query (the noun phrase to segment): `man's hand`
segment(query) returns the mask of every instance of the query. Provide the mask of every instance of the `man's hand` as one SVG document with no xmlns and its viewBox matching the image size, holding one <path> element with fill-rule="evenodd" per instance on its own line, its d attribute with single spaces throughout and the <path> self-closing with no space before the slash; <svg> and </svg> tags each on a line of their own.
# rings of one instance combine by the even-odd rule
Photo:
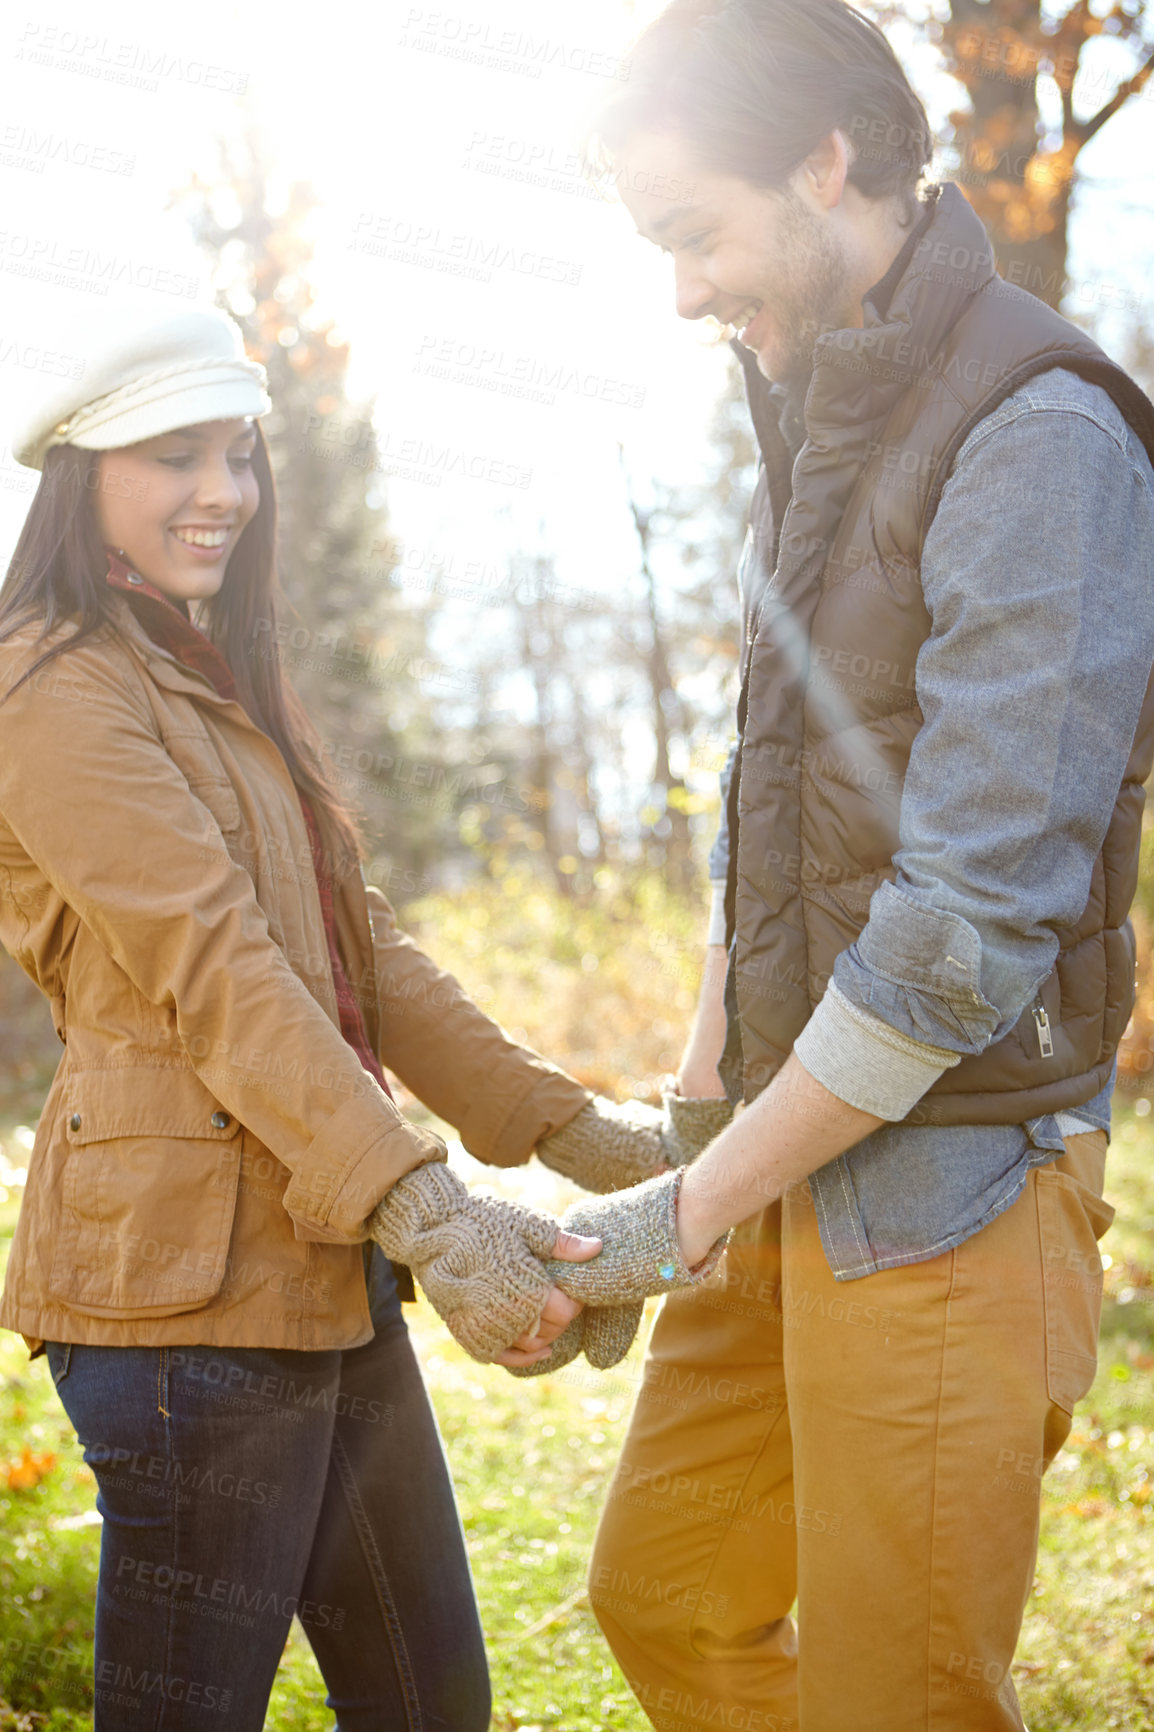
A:
<svg viewBox="0 0 1154 1732">
<path fill-rule="evenodd" d="M 536 1364 L 547 1356 L 555 1340 L 583 1308 L 581 1301 L 573 1299 L 554 1286 L 550 1291 L 535 1330 L 518 1338 L 509 1349 L 496 1356 L 494 1362 L 507 1367 L 522 1367 Z M 597 1254 L 603 1242 L 598 1238 L 587 1237 L 559 1230 L 553 1249 L 554 1258 L 571 1262 L 583 1262 Z"/>
<path fill-rule="evenodd" d="M 567 1230 L 601 1237 L 604 1246 L 598 1255 L 578 1266 L 552 1261 L 545 1265 L 549 1279 L 599 1312 L 636 1305 L 650 1295 L 665 1294 L 677 1288 L 701 1284 L 710 1278 L 728 1238 L 724 1231 L 695 1268 L 689 1267 L 682 1256 L 678 1234 L 677 1195 L 691 1168 L 671 1171 L 611 1196 L 581 1199 L 568 1207 L 562 1222 Z"/>
<path fill-rule="evenodd" d="M 887 1122 L 836 1097 L 807 1072 L 793 1053 L 762 1094 L 737 1117 L 686 1171 L 678 1202 L 677 1231 L 682 1255 L 690 1268 L 706 1255 L 719 1235 L 778 1199 L 792 1182 L 804 1178 Z"/>
</svg>

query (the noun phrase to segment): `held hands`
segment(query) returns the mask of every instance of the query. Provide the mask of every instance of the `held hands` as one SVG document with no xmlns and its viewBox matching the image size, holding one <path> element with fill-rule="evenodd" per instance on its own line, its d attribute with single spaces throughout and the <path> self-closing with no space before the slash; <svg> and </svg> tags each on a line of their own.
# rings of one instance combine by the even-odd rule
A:
<svg viewBox="0 0 1154 1732">
<path fill-rule="evenodd" d="M 678 1236 L 677 1205 L 684 1169 L 673 1169 L 611 1198 L 581 1200 L 567 1209 L 561 1224 L 568 1232 L 602 1240 L 602 1248 L 596 1256 L 582 1256 L 579 1262 L 552 1260 L 546 1269 L 561 1291 L 587 1307 L 556 1340 L 549 1355 L 517 1373 L 525 1376 L 558 1369 L 584 1350 L 589 1363 L 606 1370 L 626 1355 L 642 1318 L 644 1297 L 702 1283 L 713 1273 L 728 1241 L 728 1232 L 717 1239 L 700 1263 L 691 1268 L 685 1262 Z"/>
<path fill-rule="evenodd" d="M 496 1363 L 503 1365 L 514 1375 L 527 1376 L 558 1369 L 576 1356 L 585 1342 L 589 1321 L 605 1314 L 584 1310 L 582 1303 L 553 1285 L 536 1326 L 512 1343 L 511 1348 L 496 1355 Z M 577 1263 L 596 1255 L 600 1248 L 600 1240 L 571 1233 L 558 1227 L 552 1255 L 555 1261 Z"/>
<path fill-rule="evenodd" d="M 636 1101 L 620 1105 L 597 1095 L 572 1121 L 541 1143 L 537 1152 L 544 1163 L 590 1191 L 615 1192 L 689 1164 L 730 1121 L 733 1109 L 725 1098 L 691 1098 L 664 1093 L 660 1110 Z M 615 1305 L 576 1291 L 557 1268 L 550 1266 L 557 1285 L 550 1319 L 564 1315 L 563 1301 L 588 1300 L 587 1308 L 572 1316 L 552 1342 L 551 1349 L 523 1359 L 502 1356 L 501 1360 L 515 1376 L 532 1376 L 560 1369 L 583 1351 L 590 1365 L 607 1370 L 625 1358 L 643 1316 L 643 1295 Z M 576 1235 L 601 1235 L 588 1212 L 598 1206 L 577 1203 L 565 1215 L 565 1225 Z M 591 1261 L 592 1251 L 560 1260 Z M 670 1282 L 649 1290 L 662 1291 L 678 1282 Z"/>
<path fill-rule="evenodd" d="M 580 1302 L 555 1291 L 544 1262 L 552 1257 L 563 1267 L 567 1257 L 594 1255 L 596 1241 L 582 1242 L 562 1231 L 550 1217 L 503 1199 L 473 1196 L 442 1159 L 410 1171 L 387 1192 L 369 1219 L 370 1234 L 390 1258 L 411 1266 L 427 1296 L 460 1344 L 477 1360 L 532 1364 L 579 1312 Z"/>
<path fill-rule="evenodd" d="M 628 1183 L 627 1165 L 643 1151 L 646 1171 L 657 1175 L 610 1201 L 585 1200 L 569 1208 L 560 1227 L 551 1217 L 503 1199 L 473 1196 L 442 1157 L 409 1172 L 390 1189 L 369 1218 L 370 1233 L 389 1257 L 412 1268 L 428 1298 L 460 1344 L 477 1360 L 498 1362 L 519 1376 L 560 1368 L 583 1350 L 592 1365 L 609 1369 L 626 1355 L 642 1316 L 644 1296 L 702 1280 L 713 1269 L 725 1241 L 720 1240 L 696 1270 L 686 1267 L 677 1238 L 676 1205 L 683 1169 L 730 1117 L 727 1103 L 666 1097 L 664 1114 L 634 1104 L 622 1110 L 597 1098 L 576 1117 L 587 1122 L 564 1143 L 563 1159 L 576 1151 L 591 1182 L 585 1154 L 615 1190 Z M 617 1160 L 599 1145 L 607 1123 Z M 566 1127 L 542 1144 L 543 1156 L 573 1127 Z M 632 1142 L 619 1140 L 623 1128 Z"/>
</svg>

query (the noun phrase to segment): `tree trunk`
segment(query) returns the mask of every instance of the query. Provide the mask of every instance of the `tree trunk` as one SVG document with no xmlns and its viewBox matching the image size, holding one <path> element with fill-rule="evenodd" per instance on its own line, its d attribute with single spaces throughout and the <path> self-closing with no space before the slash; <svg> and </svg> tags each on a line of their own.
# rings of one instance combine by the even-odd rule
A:
<svg viewBox="0 0 1154 1732">
<path fill-rule="evenodd" d="M 1119 8 L 1105 19 L 1084 0 L 1077 0 L 1058 21 L 1047 15 L 1046 33 L 1040 0 L 951 0 L 949 19 L 941 30 L 946 69 L 965 86 L 972 109 L 951 114 L 958 157 L 957 179 L 992 236 L 1000 274 L 1058 309 L 1067 289 L 1068 227 L 1078 154 L 1120 107 L 1143 88 L 1154 69 L 1154 58 L 1145 58 L 1134 76 L 1107 93 L 1092 117 L 1076 120 L 1072 93 L 1082 71 L 1082 54 L 1089 39 L 1107 29 L 1148 55 L 1149 43 L 1142 34 L 1144 8 Z M 1037 99 L 1037 80 L 1050 75 L 1059 90 L 1063 113 L 1059 143 L 1045 147 Z"/>
<path fill-rule="evenodd" d="M 1052 159 L 1039 157 L 1039 116 L 1036 87 L 1041 18 L 1040 0 L 1017 0 L 1011 5 L 980 4 L 978 0 L 952 0 L 950 21 L 943 29 L 943 45 L 950 71 L 966 87 L 973 111 L 952 114 L 959 160 L 957 179 L 992 236 L 1000 273 L 1057 308 L 1064 292 L 1070 183 L 1068 174 L 1062 179 L 1058 162 L 1048 172 L 1042 167 Z"/>
<path fill-rule="evenodd" d="M 693 881 L 692 843 L 684 779 L 672 773 L 669 752 L 670 733 L 669 709 L 678 705 L 658 608 L 656 584 L 649 559 L 650 519 L 630 494 L 629 505 L 640 545 L 642 574 L 645 581 L 649 637 L 645 660 L 652 698 L 655 747 L 654 785 L 664 793 L 664 818 L 668 824 L 665 847 L 668 876 L 680 887 L 687 888 Z"/>
</svg>

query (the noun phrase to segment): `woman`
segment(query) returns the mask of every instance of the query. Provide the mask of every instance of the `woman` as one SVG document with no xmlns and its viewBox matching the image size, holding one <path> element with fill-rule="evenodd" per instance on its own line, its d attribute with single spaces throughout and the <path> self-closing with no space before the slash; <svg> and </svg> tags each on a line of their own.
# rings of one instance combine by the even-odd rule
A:
<svg viewBox="0 0 1154 1732">
<path fill-rule="evenodd" d="M 488 1684 L 477 1615 L 444 1459 L 401 1314 L 392 1259 L 416 1269 L 429 1296 L 469 1351 L 527 1371 L 558 1360 L 554 1340 L 581 1308 L 551 1286 L 541 1260 L 596 1252 L 519 1205 L 469 1197 L 445 1164 L 445 1144 L 398 1114 L 381 1059 L 483 1159 L 514 1165 L 543 1143 L 543 1157 L 596 1188 L 632 1183 L 670 1156 L 659 1128 L 622 1115 L 506 1036 L 398 930 L 386 899 L 362 881 L 355 827 L 327 779 L 317 740 L 264 644 L 275 640 L 275 493 L 258 418 L 269 409 L 262 369 L 246 360 L 236 325 L 214 310 L 104 321 L 91 335 L 83 377 L 39 404 L 15 450 L 43 475 L 0 600 L 0 938 L 49 997 L 65 1052 L 40 1122 L 0 1314 L 47 1362 L 96 1478 L 104 1523 L 97 1602 L 95 1728 L 259 1728 L 293 1611 L 313 1642 L 340 1728 L 488 1726 Z"/>
</svg>

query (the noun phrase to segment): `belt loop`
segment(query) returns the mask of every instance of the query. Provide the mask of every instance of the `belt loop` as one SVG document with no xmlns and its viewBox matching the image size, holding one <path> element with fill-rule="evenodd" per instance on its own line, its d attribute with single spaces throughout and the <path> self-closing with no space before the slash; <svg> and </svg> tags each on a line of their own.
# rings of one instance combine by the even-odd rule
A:
<svg viewBox="0 0 1154 1732">
<path fill-rule="evenodd" d="M 168 1379 L 169 1367 L 167 1347 L 162 1347 L 159 1354 L 158 1369 L 157 1392 L 158 1412 L 167 1419 L 172 1417 L 165 1404 L 168 1398 Z"/>
</svg>

